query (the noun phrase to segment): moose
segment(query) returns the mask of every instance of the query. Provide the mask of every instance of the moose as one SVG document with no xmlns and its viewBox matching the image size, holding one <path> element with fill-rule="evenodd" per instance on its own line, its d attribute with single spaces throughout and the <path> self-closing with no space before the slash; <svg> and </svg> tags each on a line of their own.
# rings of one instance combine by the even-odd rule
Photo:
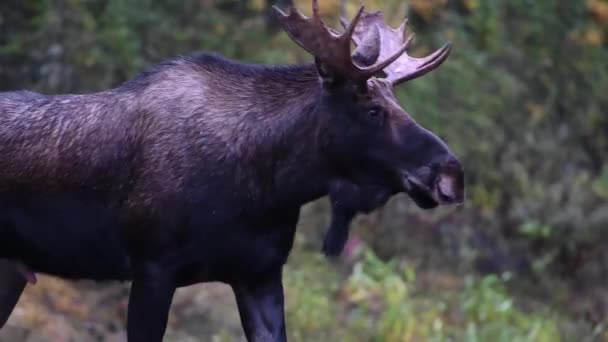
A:
<svg viewBox="0 0 608 342">
<path fill-rule="evenodd" d="M 282 269 L 291 250 L 301 205 L 330 194 L 337 198 L 350 195 L 342 183 L 359 192 L 379 194 L 381 201 L 353 201 L 345 209 L 357 212 L 379 206 L 394 193 L 405 192 L 422 208 L 462 203 L 464 195 L 463 169 L 458 159 L 441 139 L 415 122 L 399 105 L 392 91 L 398 84 L 421 76 L 443 64 L 450 52 L 450 43 L 426 57 L 416 58 L 405 54 L 413 36 L 405 37 L 405 23 L 398 31 L 385 24 L 380 12 L 368 13 L 362 7 L 342 31 L 327 27 L 320 17 L 318 0 L 313 0 L 311 18 L 291 6 L 287 13 L 274 6 L 277 21 L 294 42 L 314 57 L 314 64 L 271 66 L 246 64 L 212 53 L 197 53 L 164 61 L 111 90 L 88 94 L 46 95 L 29 91 L 0 92 L 0 324 L 4 324 L 34 273 L 44 273 L 67 279 L 131 281 L 127 318 L 127 337 L 130 342 L 162 341 L 175 289 L 202 282 L 219 281 L 232 287 L 245 334 L 249 341 L 286 341 Z"/>
</svg>

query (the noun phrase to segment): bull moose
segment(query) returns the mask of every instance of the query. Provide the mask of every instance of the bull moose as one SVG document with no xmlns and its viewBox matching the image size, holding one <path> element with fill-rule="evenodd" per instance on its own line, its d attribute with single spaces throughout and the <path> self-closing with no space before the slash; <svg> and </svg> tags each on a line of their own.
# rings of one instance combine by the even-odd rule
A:
<svg viewBox="0 0 608 342">
<path fill-rule="evenodd" d="M 463 171 L 460 162 L 441 139 L 415 122 L 398 104 L 392 88 L 435 69 L 449 56 L 450 44 L 421 59 L 405 54 L 412 38 L 405 35 L 405 23 L 396 31 L 385 24 L 381 12 L 369 13 L 362 8 L 342 32 L 327 27 L 319 16 L 318 0 L 312 0 L 312 17 L 306 17 L 292 5 L 287 14 L 274 6 L 278 22 L 294 42 L 314 56 L 314 63 L 283 66 L 265 66 L 240 63 L 215 54 L 202 53 L 170 59 L 111 90 L 82 95 L 45 95 L 28 91 L 0 92 L 0 325 L 5 323 L 32 273 L 44 273 L 68 279 L 131 281 L 127 319 L 127 337 L 130 342 L 162 341 L 173 296 L 176 288 L 214 280 L 228 284 L 234 291 L 245 335 L 249 341 L 286 341 L 282 270 L 291 249 L 301 205 L 331 193 L 338 198 L 345 195 L 336 184 L 346 182 L 357 191 L 381 193 L 384 200 L 371 205 L 379 206 L 394 193 L 405 192 L 424 208 L 464 201 Z M 349 210 L 361 211 L 368 205 L 364 201 L 351 204 Z"/>
</svg>

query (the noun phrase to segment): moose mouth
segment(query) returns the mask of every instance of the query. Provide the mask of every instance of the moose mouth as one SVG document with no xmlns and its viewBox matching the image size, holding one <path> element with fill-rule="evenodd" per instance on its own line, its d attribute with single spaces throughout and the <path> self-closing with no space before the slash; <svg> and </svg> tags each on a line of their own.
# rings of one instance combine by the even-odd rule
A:
<svg viewBox="0 0 608 342">
<path fill-rule="evenodd" d="M 418 178 L 405 171 L 402 174 L 401 179 L 404 190 L 415 203 L 422 209 L 432 209 L 440 205 L 446 205 L 462 203 L 463 199 L 463 193 L 461 183 L 451 174 L 440 174 L 428 185 L 423 182 Z"/>
</svg>

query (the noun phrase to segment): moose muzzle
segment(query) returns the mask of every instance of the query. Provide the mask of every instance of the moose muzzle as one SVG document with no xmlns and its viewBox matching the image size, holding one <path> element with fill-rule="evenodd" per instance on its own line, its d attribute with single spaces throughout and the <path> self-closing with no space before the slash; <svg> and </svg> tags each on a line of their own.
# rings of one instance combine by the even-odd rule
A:
<svg viewBox="0 0 608 342">
<path fill-rule="evenodd" d="M 406 166 L 401 169 L 401 182 L 405 191 L 421 208 L 428 209 L 441 205 L 459 204 L 464 201 L 465 188 L 464 183 L 464 173 L 460 162 L 441 139 L 431 132 L 414 123 L 403 132 L 402 150 L 407 161 Z"/>
<path fill-rule="evenodd" d="M 422 167 L 413 172 L 402 171 L 402 183 L 406 193 L 423 209 L 429 209 L 441 205 L 461 204 L 464 200 L 464 174 L 461 166 L 458 160 L 451 155 L 445 162 Z"/>
</svg>

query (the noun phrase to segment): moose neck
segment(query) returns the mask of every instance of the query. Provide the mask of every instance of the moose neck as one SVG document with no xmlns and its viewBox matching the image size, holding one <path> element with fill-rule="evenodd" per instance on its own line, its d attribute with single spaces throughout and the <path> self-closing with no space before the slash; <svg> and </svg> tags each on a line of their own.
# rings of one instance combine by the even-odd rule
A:
<svg viewBox="0 0 608 342">
<path fill-rule="evenodd" d="M 326 113 L 319 109 L 322 101 L 322 84 L 314 64 L 283 66 L 263 66 L 240 63 L 215 55 L 204 54 L 182 58 L 157 66 L 155 70 L 126 84 L 122 89 L 127 92 L 137 92 L 139 98 L 137 110 L 144 112 L 158 112 L 158 108 L 165 108 L 167 103 L 175 104 L 175 108 L 156 115 L 155 131 L 172 131 L 181 126 L 187 137 L 164 147 L 169 151 L 189 155 L 185 163 L 201 174 L 193 182 L 204 181 L 206 187 L 217 186 L 217 192 L 229 188 L 241 189 L 238 193 L 226 195 L 235 199 L 240 207 L 247 207 L 248 211 L 260 213 L 282 207 L 297 207 L 327 194 L 331 169 L 319 143 L 329 123 Z M 230 188 L 223 185 L 230 183 Z"/>
<path fill-rule="evenodd" d="M 252 131 L 262 133 L 263 139 L 251 142 L 255 152 L 249 162 L 249 168 L 262 177 L 257 177 L 260 200 L 268 207 L 299 206 L 328 194 L 328 184 L 331 177 L 330 167 L 323 153 L 319 138 L 324 132 L 328 122 L 326 113 L 319 110 L 322 93 L 322 87 L 314 65 L 310 64 L 285 68 L 281 67 L 271 69 L 260 75 L 254 83 L 258 85 L 255 90 L 257 97 L 256 104 L 265 109 L 252 127 Z M 272 179 L 265 177 L 272 175 Z"/>
</svg>

